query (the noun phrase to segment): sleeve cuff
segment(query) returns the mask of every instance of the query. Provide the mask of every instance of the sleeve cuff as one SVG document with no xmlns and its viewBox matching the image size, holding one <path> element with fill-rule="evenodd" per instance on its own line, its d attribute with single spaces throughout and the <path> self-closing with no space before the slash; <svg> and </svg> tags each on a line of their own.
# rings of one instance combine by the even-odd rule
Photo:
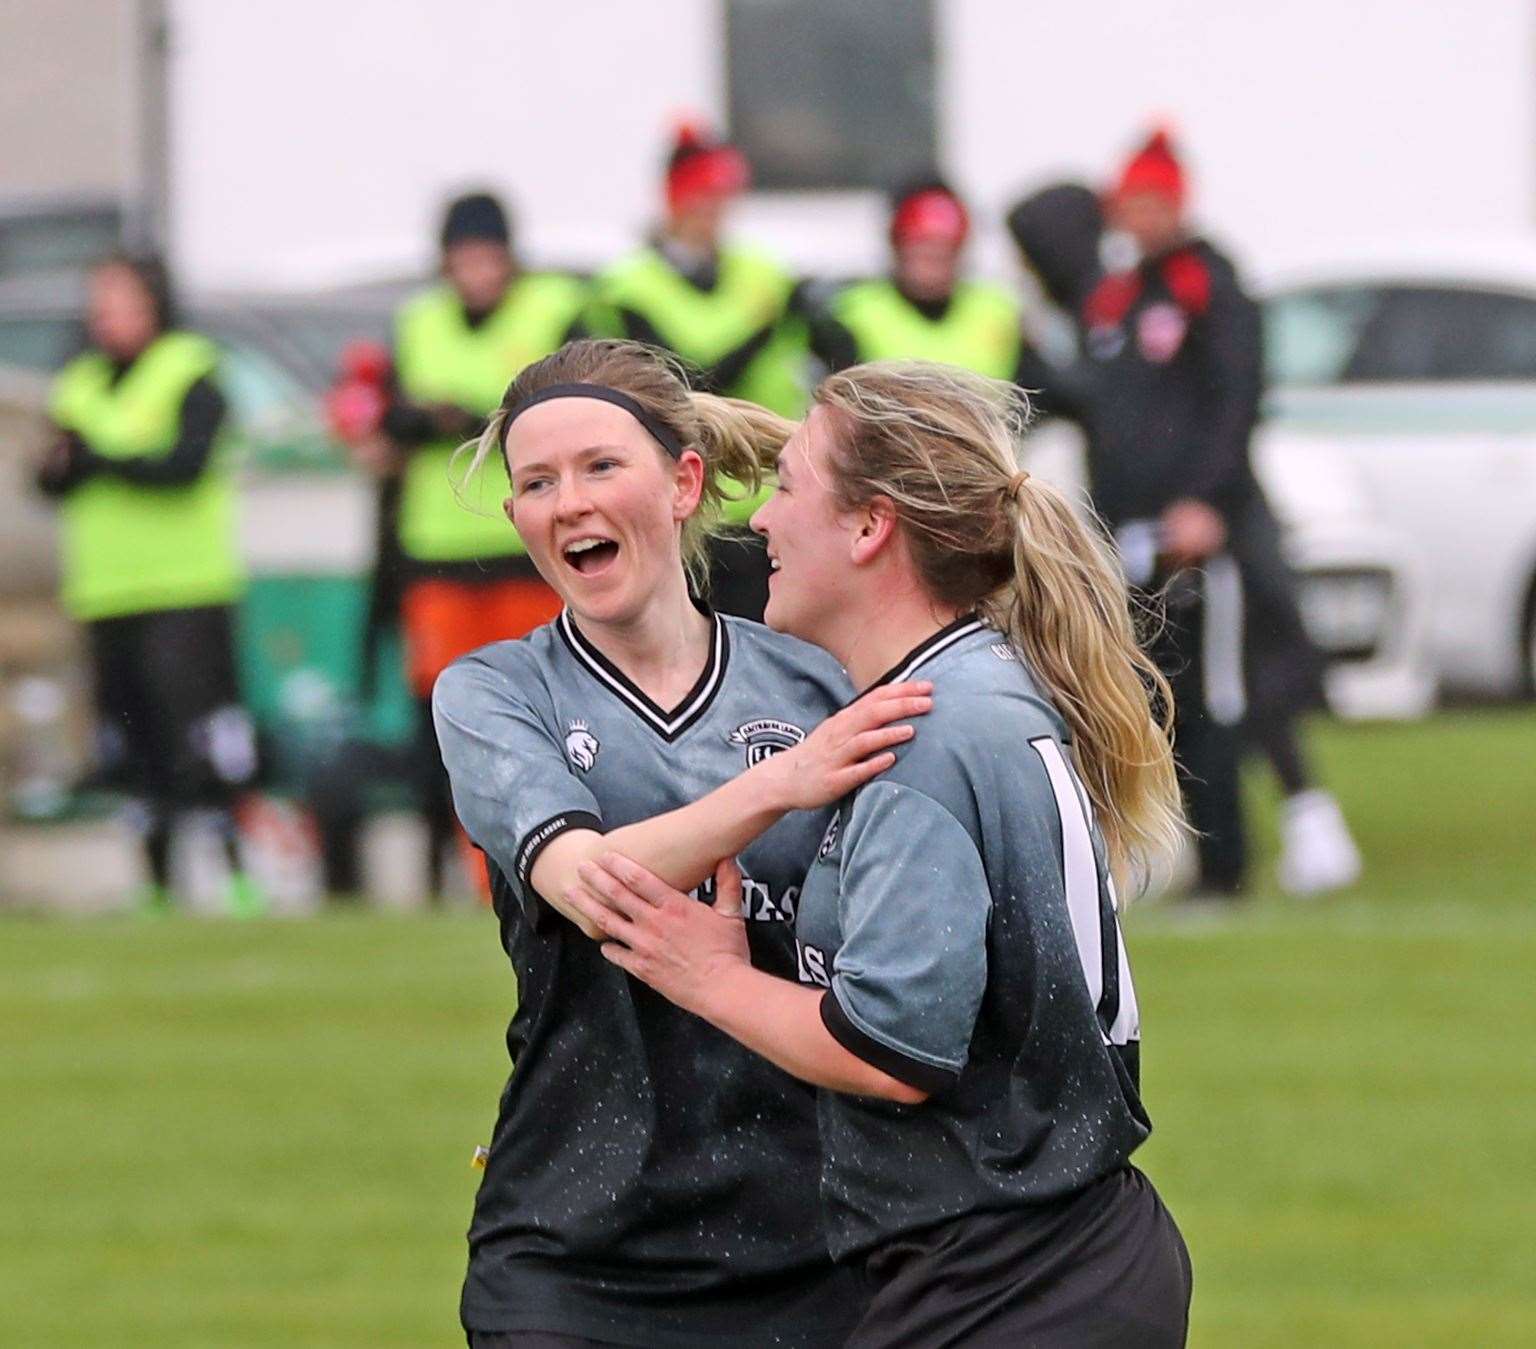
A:
<svg viewBox="0 0 1536 1349">
<path fill-rule="evenodd" d="M 820 1001 L 820 1013 L 823 1024 L 832 1036 L 844 1049 L 899 1081 L 932 1095 L 945 1091 L 958 1079 L 960 1073 L 912 1058 L 867 1035 L 850 1020 L 832 990 L 828 989 Z"/>
<path fill-rule="evenodd" d="M 544 849 L 560 835 L 574 829 L 585 829 L 603 833 L 602 820 L 597 816 L 587 811 L 569 811 L 552 816 L 529 831 L 518 848 L 515 861 L 515 873 L 518 884 L 527 892 L 532 868 Z"/>
</svg>

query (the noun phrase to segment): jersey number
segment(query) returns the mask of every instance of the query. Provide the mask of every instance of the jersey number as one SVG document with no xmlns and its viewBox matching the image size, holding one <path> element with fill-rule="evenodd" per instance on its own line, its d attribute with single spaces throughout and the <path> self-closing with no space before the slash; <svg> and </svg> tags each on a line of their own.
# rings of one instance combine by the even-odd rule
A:
<svg viewBox="0 0 1536 1349">
<path fill-rule="evenodd" d="M 1101 878 L 1093 843 L 1090 809 L 1081 785 L 1057 742 L 1047 736 L 1029 741 L 1044 765 L 1056 799 L 1061 827 L 1063 868 L 1067 905 L 1081 967 L 1105 1043 L 1122 1046 L 1139 1039 L 1139 1016 L 1129 966 L 1119 928 L 1112 878 Z"/>
</svg>

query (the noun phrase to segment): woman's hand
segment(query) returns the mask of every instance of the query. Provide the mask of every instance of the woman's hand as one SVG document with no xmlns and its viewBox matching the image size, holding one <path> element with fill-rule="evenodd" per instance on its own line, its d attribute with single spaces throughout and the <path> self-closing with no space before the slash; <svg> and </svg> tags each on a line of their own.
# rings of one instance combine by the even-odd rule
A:
<svg viewBox="0 0 1536 1349">
<path fill-rule="evenodd" d="M 600 948 L 605 958 L 647 984 L 680 1007 L 700 1015 L 710 989 L 729 968 L 751 963 L 743 916 L 741 874 L 733 858 L 720 861 L 715 872 L 715 901 L 707 905 L 673 888 L 631 860 L 611 852 L 578 868 L 582 885 L 569 890 L 564 898 L 608 939 Z"/>
<path fill-rule="evenodd" d="M 818 809 L 834 803 L 896 763 L 892 747 L 913 738 L 914 727 L 898 723 L 932 710 L 932 682 L 917 681 L 879 686 L 821 723 L 802 743 L 769 757 L 748 772 L 760 778 L 768 798 L 785 811 Z"/>
</svg>

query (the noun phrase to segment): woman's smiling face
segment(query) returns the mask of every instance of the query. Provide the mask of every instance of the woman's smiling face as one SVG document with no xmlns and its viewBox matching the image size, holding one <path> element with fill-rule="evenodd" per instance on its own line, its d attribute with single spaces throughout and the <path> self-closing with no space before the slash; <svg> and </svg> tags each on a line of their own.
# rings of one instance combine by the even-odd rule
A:
<svg viewBox="0 0 1536 1349">
<path fill-rule="evenodd" d="M 851 553 L 855 528 L 849 517 L 839 510 L 831 489 L 827 456 L 835 426 L 834 414 L 816 406 L 786 444 L 778 459 L 776 491 L 752 517 L 751 528 L 764 536 L 772 567 L 765 621 L 775 629 L 826 646 L 829 632 L 846 603 L 845 579 L 852 566 Z"/>
<path fill-rule="evenodd" d="M 594 398 L 561 397 L 530 407 L 509 426 L 505 448 L 513 493 L 507 511 L 541 575 L 578 617 L 605 624 L 632 620 L 662 588 L 673 584 L 681 573 L 680 527 L 698 506 L 704 465 L 696 451 L 687 450 L 674 462 L 632 415 L 621 408 Z"/>
</svg>

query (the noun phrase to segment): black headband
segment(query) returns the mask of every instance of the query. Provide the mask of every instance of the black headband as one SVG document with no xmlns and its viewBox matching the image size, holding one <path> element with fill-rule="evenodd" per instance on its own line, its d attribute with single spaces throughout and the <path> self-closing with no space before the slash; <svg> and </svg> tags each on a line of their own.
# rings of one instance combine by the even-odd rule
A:
<svg viewBox="0 0 1536 1349">
<path fill-rule="evenodd" d="M 547 387 L 531 395 L 509 409 L 502 427 L 502 448 L 505 453 L 507 429 L 517 417 L 535 405 L 558 398 L 577 397 L 605 401 L 626 411 L 647 431 L 674 460 L 680 458 L 683 448 L 675 431 L 627 393 L 606 386 L 584 383 L 565 383 Z"/>
</svg>

